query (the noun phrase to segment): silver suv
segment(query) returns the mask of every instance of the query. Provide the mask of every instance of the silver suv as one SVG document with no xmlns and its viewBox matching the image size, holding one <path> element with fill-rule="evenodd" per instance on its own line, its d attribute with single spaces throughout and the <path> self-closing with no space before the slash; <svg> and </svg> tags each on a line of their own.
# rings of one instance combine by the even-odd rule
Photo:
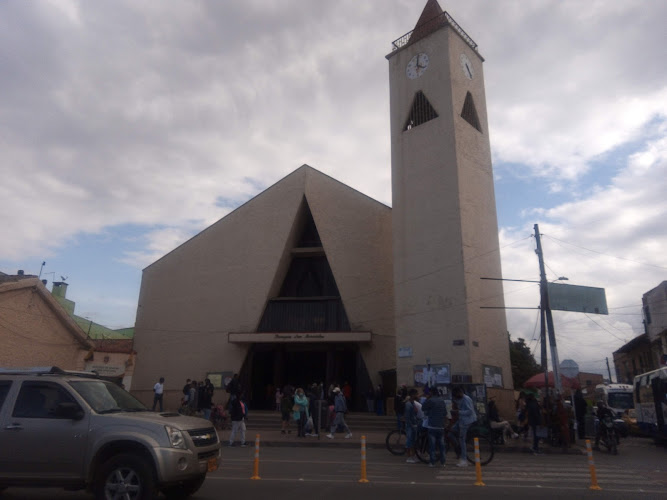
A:
<svg viewBox="0 0 667 500">
<path fill-rule="evenodd" d="M 24 369 L 0 369 L 0 492 L 10 486 L 55 486 L 70 489 L 89 489 L 99 499 L 119 498 L 136 500 L 151 499 L 160 491 L 168 498 L 186 498 L 199 489 L 205 480 L 206 473 L 217 469 L 220 450 L 220 444 L 216 431 L 209 421 L 176 413 L 154 413 L 122 388 L 89 372 L 67 372 L 55 367 Z"/>
</svg>

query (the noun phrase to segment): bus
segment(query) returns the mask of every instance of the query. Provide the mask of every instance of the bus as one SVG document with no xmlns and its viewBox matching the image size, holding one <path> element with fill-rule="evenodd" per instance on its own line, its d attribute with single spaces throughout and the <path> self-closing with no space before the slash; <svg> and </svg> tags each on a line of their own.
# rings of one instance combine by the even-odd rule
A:
<svg viewBox="0 0 667 500">
<path fill-rule="evenodd" d="M 624 384 L 612 383 L 610 384 L 601 384 L 596 386 L 595 391 L 596 401 L 602 401 L 613 411 L 616 418 L 622 418 L 625 411 L 634 408 L 633 390 L 633 386 L 629 384 Z"/>
<path fill-rule="evenodd" d="M 658 369 L 639 375 L 634 378 L 634 393 L 637 422 L 640 432 L 652 437 L 657 441 L 667 441 L 667 428 L 664 421 L 667 417 L 667 367 L 663 367 Z"/>
</svg>

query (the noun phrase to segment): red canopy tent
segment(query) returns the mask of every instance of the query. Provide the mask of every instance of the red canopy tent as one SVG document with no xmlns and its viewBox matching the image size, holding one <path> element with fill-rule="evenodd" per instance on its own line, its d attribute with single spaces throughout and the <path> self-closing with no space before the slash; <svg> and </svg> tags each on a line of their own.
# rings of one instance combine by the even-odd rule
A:
<svg viewBox="0 0 667 500">
<path fill-rule="evenodd" d="M 545 384 L 545 378 L 544 373 L 539 373 L 530 378 L 524 383 L 524 387 L 529 388 L 543 388 Z M 575 389 L 579 389 L 580 387 L 579 381 L 575 378 L 570 378 L 560 374 L 561 382 L 561 386 L 564 388 Z M 554 388 L 554 376 L 551 370 L 548 374 L 548 387 Z"/>
</svg>

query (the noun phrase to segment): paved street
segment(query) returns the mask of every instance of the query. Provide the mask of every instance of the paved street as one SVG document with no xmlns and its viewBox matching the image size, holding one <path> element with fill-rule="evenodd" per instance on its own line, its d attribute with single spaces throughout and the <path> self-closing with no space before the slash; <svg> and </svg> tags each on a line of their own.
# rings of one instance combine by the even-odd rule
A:
<svg viewBox="0 0 667 500">
<path fill-rule="evenodd" d="M 221 468 L 210 476 L 194 499 L 207 500 L 223 498 L 292 498 L 305 495 L 318 500 L 332 499 L 428 497 L 446 495 L 455 498 L 541 498 L 619 498 L 667 498 L 667 449 L 655 447 L 649 440 L 631 438 L 623 440 L 618 457 L 599 452 L 595 454 L 598 481 L 603 491 L 590 491 L 591 480 L 586 455 L 548 454 L 537 456 L 531 454 L 499 452 L 488 466 L 482 468 L 483 487 L 474 485 L 476 478 L 474 467 L 460 469 L 454 466 L 454 455 L 449 456 L 446 469 L 432 469 L 422 464 L 405 464 L 405 457 L 394 457 L 385 450 L 375 448 L 367 450 L 367 466 L 368 484 L 360 484 L 360 450 L 342 446 L 307 447 L 285 446 L 265 446 L 260 451 L 260 480 L 252 480 L 254 447 L 223 447 Z M 82 493 L 72 493 L 55 490 L 31 490 L 14 488 L 7 491 L 3 499 L 16 500 L 89 500 L 92 496 Z"/>
</svg>

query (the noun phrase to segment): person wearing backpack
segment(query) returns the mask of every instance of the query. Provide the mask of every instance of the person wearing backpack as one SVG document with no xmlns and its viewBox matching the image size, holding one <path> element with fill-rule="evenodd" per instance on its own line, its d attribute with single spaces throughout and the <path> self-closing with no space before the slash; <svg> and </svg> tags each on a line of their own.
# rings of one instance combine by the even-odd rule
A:
<svg viewBox="0 0 667 500">
<path fill-rule="evenodd" d="M 340 388 L 336 387 L 333 390 L 335 397 L 334 407 L 335 417 L 330 429 L 330 433 L 326 435 L 327 438 L 334 439 L 334 434 L 339 424 L 340 426 L 341 424 L 346 432 L 345 438 L 348 439 L 352 437 L 352 434 L 344 419 L 344 415 L 347 411 L 347 407 L 344 396 L 341 392 Z"/>
</svg>

